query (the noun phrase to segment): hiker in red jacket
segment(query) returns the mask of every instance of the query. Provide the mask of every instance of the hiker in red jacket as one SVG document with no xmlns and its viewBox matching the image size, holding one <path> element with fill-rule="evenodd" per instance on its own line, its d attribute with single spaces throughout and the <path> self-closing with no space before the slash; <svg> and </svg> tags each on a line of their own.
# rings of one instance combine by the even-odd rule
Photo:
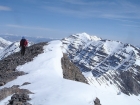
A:
<svg viewBox="0 0 140 105">
<path fill-rule="evenodd" d="M 25 36 L 24 38 L 23 36 L 20 42 L 21 54 L 22 55 L 24 56 L 26 47 L 27 47 L 28 43 L 26 39 L 25 40 Z"/>
</svg>

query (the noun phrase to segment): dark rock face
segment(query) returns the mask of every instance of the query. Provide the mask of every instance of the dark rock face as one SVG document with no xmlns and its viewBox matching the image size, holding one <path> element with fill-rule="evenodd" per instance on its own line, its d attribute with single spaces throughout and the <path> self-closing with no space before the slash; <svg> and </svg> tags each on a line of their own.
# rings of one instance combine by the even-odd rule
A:
<svg viewBox="0 0 140 105">
<path fill-rule="evenodd" d="M 63 72 L 63 77 L 66 79 L 68 79 L 81 82 L 89 84 L 88 83 L 86 79 L 82 74 L 78 68 L 79 67 L 77 67 L 71 62 L 70 61 L 66 54 L 63 54 L 63 59 L 62 57 L 61 61 Z"/>
<path fill-rule="evenodd" d="M 22 65 L 33 60 L 34 57 L 41 53 L 43 53 L 43 46 L 47 44 L 48 43 L 38 43 L 40 44 L 36 44 L 26 48 L 26 51 L 24 56 L 21 56 L 20 52 L 15 53 L 11 55 L 10 55 L 4 59 L 0 61 L 0 86 L 1 86 L 12 80 L 17 78 L 17 76 L 20 76 L 25 74 L 24 72 L 16 71 L 16 67 L 19 65 Z"/>
<path fill-rule="evenodd" d="M 22 86 L 27 85 L 32 83 L 26 82 L 22 84 Z"/>
<path fill-rule="evenodd" d="M 140 94 L 140 83 L 139 85 L 140 77 L 139 79 L 140 75 L 140 72 L 137 72 L 137 76 L 135 73 L 135 70 L 134 72 L 131 68 L 130 70 L 126 71 L 120 73 L 119 77 L 121 78 L 121 82 L 120 82 L 123 87 L 125 87 L 125 89 L 124 89 L 120 87 L 123 92 L 129 95 L 129 94 L 133 94 L 138 95 Z"/>
</svg>

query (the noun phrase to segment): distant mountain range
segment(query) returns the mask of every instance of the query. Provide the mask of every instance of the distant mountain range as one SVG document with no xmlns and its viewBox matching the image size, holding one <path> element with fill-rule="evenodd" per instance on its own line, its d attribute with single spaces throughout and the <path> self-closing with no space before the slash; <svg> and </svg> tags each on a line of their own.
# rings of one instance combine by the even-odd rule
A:
<svg viewBox="0 0 140 105">
<path fill-rule="evenodd" d="M 25 36 L 26 39 L 31 42 L 36 43 L 42 42 L 46 42 L 54 40 L 53 38 L 37 37 L 31 37 Z M 22 36 L 14 35 L 10 35 L 6 34 L 8 35 L 0 35 L 0 37 L 12 42 L 19 41 L 21 41 L 19 40 L 23 37 Z"/>
<path fill-rule="evenodd" d="M 81 33 L 83 34 L 78 34 L 72 35 L 67 38 L 65 38 L 62 40 L 64 47 L 65 51 L 68 55 L 72 62 L 78 66 L 85 76 L 89 81 L 91 83 L 95 84 L 96 82 L 101 83 L 99 84 L 105 83 L 108 85 L 114 85 L 118 90 L 123 92 L 124 93 L 129 95 L 132 94 L 139 95 L 140 93 L 140 49 L 130 44 L 125 44 L 121 42 L 117 41 L 107 40 L 102 39 L 95 36 L 91 36 L 85 33 Z"/>
</svg>

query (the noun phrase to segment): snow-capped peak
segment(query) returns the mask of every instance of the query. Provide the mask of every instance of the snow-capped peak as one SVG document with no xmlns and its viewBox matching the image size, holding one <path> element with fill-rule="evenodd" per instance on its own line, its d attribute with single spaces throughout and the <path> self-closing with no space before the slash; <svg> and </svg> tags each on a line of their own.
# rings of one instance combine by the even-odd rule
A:
<svg viewBox="0 0 140 105">
<path fill-rule="evenodd" d="M 83 41 L 94 40 L 92 41 L 102 40 L 96 36 L 91 36 L 88 34 L 84 32 L 83 33 L 79 33 L 71 35 L 70 37 L 73 37 L 75 39 L 76 38 Z"/>
<path fill-rule="evenodd" d="M 62 47 L 64 47 L 64 53 L 66 51 L 67 53 L 67 45 L 68 47 L 71 43 L 72 44 L 71 47 L 73 46 L 74 47 L 78 49 L 80 49 L 82 45 L 83 48 L 83 46 L 86 47 L 92 42 L 96 42 L 102 40 L 96 36 L 91 36 L 86 33 L 77 33 L 79 34 L 74 34 L 70 36 L 67 38 L 62 39 L 63 44 L 66 44 Z"/>
<path fill-rule="evenodd" d="M 87 39 L 90 40 L 91 39 L 89 35 L 86 33 L 78 33 L 80 34 L 76 34 L 72 36 L 77 36 L 78 38 L 83 40 Z"/>
<path fill-rule="evenodd" d="M 71 42 L 71 37 L 66 38 L 66 40 L 62 40 L 65 51 L 69 56 L 69 57 L 73 63 L 77 65 L 84 74 L 84 75 L 87 74 L 93 74 L 88 77 L 93 79 L 94 77 L 99 78 L 105 77 L 106 79 L 104 80 L 109 81 L 114 81 L 109 83 L 114 84 L 120 89 L 120 90 L 126 94 L 133 94 L 137 95 L 140 94 L 140 89 L 138 88 L 140 85 L 140 80 L 136 77 L 140 76 L 139 70 L 140 64 L 140 49 L 133 46 L 129 44 L 119 43 L 121 42 L 115 41 L 102 39 L 102 40 L 97 38 L 94 36 L 93 35 L 93 39 L 94 40 L 90 39 L 92 36 L 87 35 L 86 33 L 81 33 L 83 34 L 73 35 L 78 37 L 74 38 L 73 39 Z M 138 86 L 134 88 L 128 87 L 126 87 L 128 81 L 134 83 L 132 82 L 137 81 L 135 85 L 137 85 Z M 132 74 L 129 77 L 128 73 Z M 125 76 L 129 79 L 124 78 Z M 107 75 L 109 74 L 110 76 Z"/>
</svg>

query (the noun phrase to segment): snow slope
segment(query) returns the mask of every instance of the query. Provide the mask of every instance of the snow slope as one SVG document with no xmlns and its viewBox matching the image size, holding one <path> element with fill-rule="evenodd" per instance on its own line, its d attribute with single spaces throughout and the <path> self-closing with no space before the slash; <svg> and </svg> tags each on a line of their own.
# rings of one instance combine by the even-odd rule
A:
<svg viewBox="0 0 140 105">
<path fill-rule="evenodd" d="M 19 42 L 13 42 L 12 44 L 6 47 L 2 50 L 0 52 L 0 60 L 8 56 L 9 55 L 13 54 L 12 53 L 20 51 L 19 44 Z"/>
<path fill-rule="evenodd" d="M 29 102 L 34 105 L 94 105 L 94 100 L 97 96 L 100 100 L 102 105 L 140 105 L 140 101 L 139 102 L 138 98 L 140 99 L 140 95 L 139 97 L 133 96 L 128 96 L 124 94 L 118 95 L 116 93 L 112 87 L 106 88 L 105 85 L 101 85 L 100 87 L 98 83 L 96 86 L 93 86 L 78 82 L 69 80 L 63 79 L 63 75 L 61 65 L 61 59 L 63 55 L 62 50 L 62 42 L 58 40 L 57 41 L 53 41 L 49 43 L 49 45 L 44 46 L 44 53 L 41 54 L 36 57 L 35 57 L 33 61 L 17 67 L 17 70 L 26 72 L 29 74 L 22 76 L 18 77 L 16 80 L 12 81 L 1 87 L 0 88 L 0 89 L 6 87 L 10 87 L 14 85 L 21 85 L 25 82 L 30 82 L 31 84 L 20 87 L 24 89 L 29 89 L 31 92 L 36 93 L 29 96 L 33 99 Z M 7 97 L 6 99 L 0 102 L 0 105 L 4 105 L 10 98 L 11 97 Z"/>
<path fill-rule="evenodd" d="M 12 42 L 6 40 L 0 37 L 0 50 L 1 50 L 12 43 Z"/>
</svg>

